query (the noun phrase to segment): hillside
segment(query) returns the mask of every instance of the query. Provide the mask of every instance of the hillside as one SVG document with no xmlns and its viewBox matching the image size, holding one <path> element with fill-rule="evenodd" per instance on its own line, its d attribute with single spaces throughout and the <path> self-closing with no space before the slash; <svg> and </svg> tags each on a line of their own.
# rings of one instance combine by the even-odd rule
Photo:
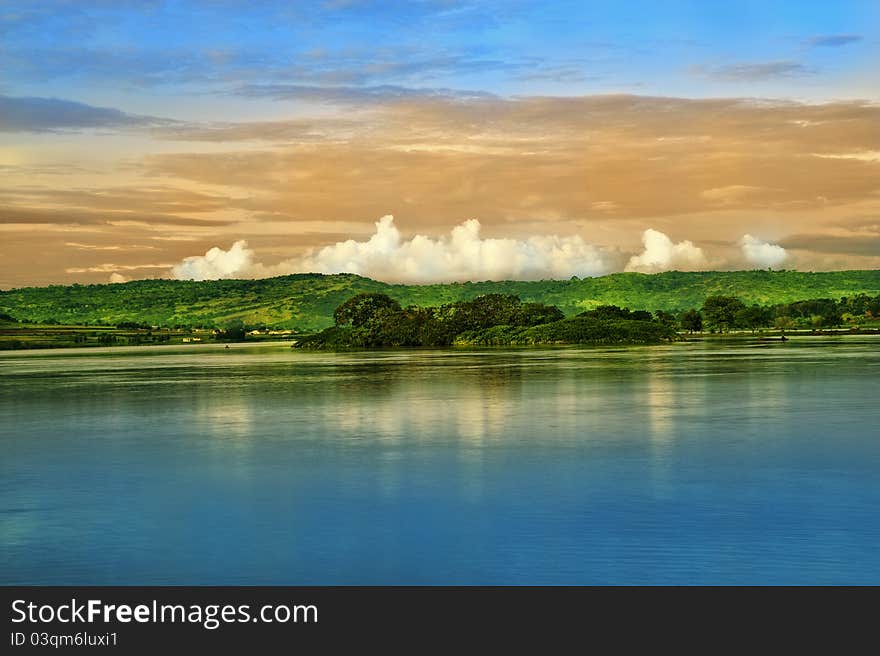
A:
<svg viewBox="0 0 880 656">
<path fill-rule="evenodd" d="M 863 292 L 872 295 L 880 294 L 880 270 L 830 272 L 758 271 L 727 272 L 668 272 L 654 275 L 623 273 L 594 278 L 551 281 L 510 281 L 424 285 L 392 285 L 350 274 L 329 275 L 299 274 L 259 280 L 228 280 L 206 281 L 144 280 L 118 284 L 34 287 L 0 291 L 0 312 L 21 320 L 52 323 L 97 323 L 116 324 L 126 321 L 169 326 L 215 326 L 238 318 L 247 324 L 311 331 L 331 325 L 333 309 L 355 294 L 363 292 L 383 292 L 398 300 L 403 305 L 439 305 L 488 293 L 515 294 L 525 301 L 556 305 L 568 315 L 603 304 L 613 304 L 638 309 L 675 311 L 700 306 L 707 296 L 718 294 L 739 296 L 745 303 L 772 304 L 815 298 L 838 298 Z"/>
</svg>

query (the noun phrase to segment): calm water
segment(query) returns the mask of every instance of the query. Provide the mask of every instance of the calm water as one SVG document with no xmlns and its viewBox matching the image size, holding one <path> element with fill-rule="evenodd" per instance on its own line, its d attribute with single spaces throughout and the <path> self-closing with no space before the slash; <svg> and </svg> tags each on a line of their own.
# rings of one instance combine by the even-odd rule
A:
<svg viewBox="0 0 880 656">
<path fill-rule="evenodd" d="M 282 345 L 223 348 L 209 346 L 1 353 L 0 363 L 0 583 L 113 584 L 730 583 L 880 583 L 880 428 L 878 422 L 880 339 L 868 338 L 806 339 L 775 345 L 698 343 L 646 348 L 343 353 L 298 353 Z"/>
</svg>

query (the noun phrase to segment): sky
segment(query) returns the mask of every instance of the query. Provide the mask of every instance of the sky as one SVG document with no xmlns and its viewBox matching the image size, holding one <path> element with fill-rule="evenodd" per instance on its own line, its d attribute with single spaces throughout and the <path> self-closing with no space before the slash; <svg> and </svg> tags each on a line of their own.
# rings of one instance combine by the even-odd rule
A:
<svg viewBox="0 0 880 656">
<path fill-rule="evenodd" d="M 875 0 L 653 1 L 326 0 L 322 1 L 0 0 L 0 287 L 113 282 L 159 277 L 200 279 L 267 276 L 306 271 L 356 273 L 394 282 L 562 278 L 626 271 L 777 268 L 809 270 L 880 268 L 880 3 Z"/>
</svg>

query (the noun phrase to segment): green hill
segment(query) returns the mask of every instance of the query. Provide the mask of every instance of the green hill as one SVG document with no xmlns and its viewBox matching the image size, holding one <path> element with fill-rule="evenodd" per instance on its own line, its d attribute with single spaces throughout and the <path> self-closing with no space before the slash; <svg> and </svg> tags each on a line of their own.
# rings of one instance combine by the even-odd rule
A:
<svg viewBox="0 0 880 656">
<path fill-rule="evenodd" d="M 300 274 L 257 280 L 180 281 L 170 280 L 142 280 L 119 284 L 34 287 L 0 291 L 0 312 L 22 321 L 69 324 L 92 323 L 116 324 L 127 321 L 157 325 L 216 326 L 238 318 L 247 324 L 313 331 L 332 324 L 333 309 L 352 296 L 362 292 L 382 292 L 407 305 L 428 306 L 469 299 L 485 293 L 517 294 L 523 301 L 555 305 L 569 315 L 607 303 L 638 309 L 675 311 L 700 306 L 707 295 L 736 295 L 748 304 L 756 303 L 765 305 L 817 298 L 835 298 L 863 293 L 874 296 L 880 293 L 880 270 L 812 272 L 754 270 L 729 272 L 668 272 L 651 275 L 624 272 L 595 278 L 539 281 L 509 281 L 423 285 L 393 285 L 350 274 L 329 275 Z"/>
</svg>

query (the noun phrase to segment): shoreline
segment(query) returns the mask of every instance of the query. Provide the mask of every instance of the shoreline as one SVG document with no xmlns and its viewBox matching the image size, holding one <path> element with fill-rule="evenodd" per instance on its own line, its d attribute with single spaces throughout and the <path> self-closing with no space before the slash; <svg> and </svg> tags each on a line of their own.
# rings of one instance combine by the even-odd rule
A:
<svg viewBox="0 0 880 656">
<path fill-rule="evenodd" d="M 777 331 L 753 334 L 749 332 L 679 334 L 680 339 L 655 343 L 553 343 L 481 345 L 455 344 L 448 346 L 426 347 L 367 347 L 336 349 L 300 348 L 293 339 L 271 340 L 250 340 L 235 342 L 168 343 L 154 344 L 129 344 L 49 345 L 32 348 L 0 348 L 0 358 L 10 354 L 26 354 L 55 353 L 62 351 L 85 354 L 98 352 L 104 354 L 175 350 L 180 353 L 191 350 L 193 354 L 205 354 L 206 350 L 220 353 L 264 346 L 317 354 L 326 353 L 409 352 L 425 351 L 458 353 L 479 351 L 584 348 L 646 348 L 679 344 L 710 343 L 746 343 L 763 344 L 796 342 L 804 339 L 854 337 L 880 337 L 880 329 L 873 328 L 859 331 L 844 330 L 830 331 L 786 331 L 787 342 L 780 341 L 781 334 Z"/>
</svg>

